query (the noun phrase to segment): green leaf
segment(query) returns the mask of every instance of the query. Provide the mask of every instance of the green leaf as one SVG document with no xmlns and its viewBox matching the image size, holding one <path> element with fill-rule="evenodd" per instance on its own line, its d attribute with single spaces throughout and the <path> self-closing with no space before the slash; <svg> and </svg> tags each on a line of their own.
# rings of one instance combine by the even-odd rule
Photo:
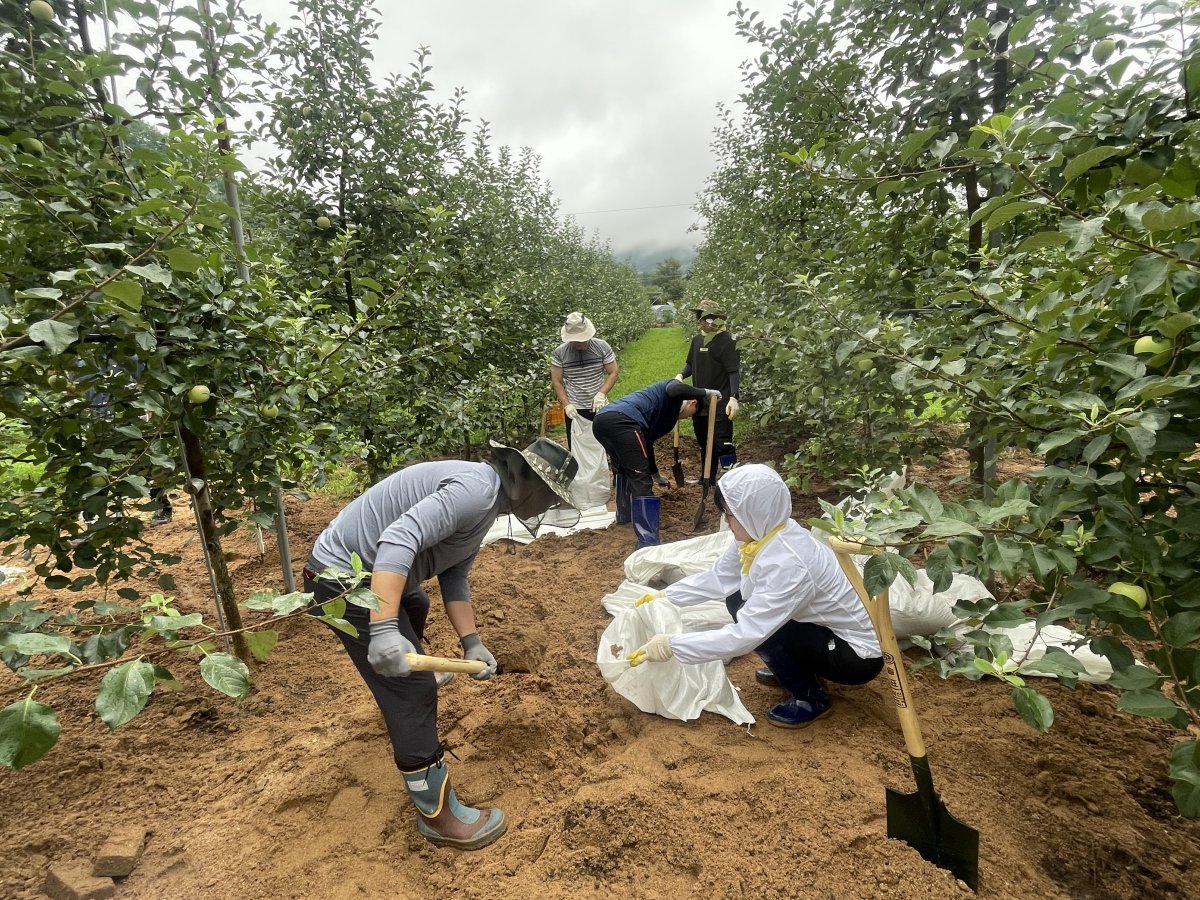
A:
<svg viewBox="0 0 1200 900">
<path fill-rule="evenodd" d="M 271 607 L 277 616 L 286 615 L 311 604 L 314 598 L 314 593 L 296 592 L 282 594 L 273 598 Z"/>
<path fill-rule="evenodd" d="M 1040 732 L 1047 732 L 1052 725 L 1054 720 L 1053 708 L 1048 699 L 1032 688 L 1022 686 L 1013 688 L 1012 699 L 1014 706 L 1024 722 L 1032 728 Z"/>
<path fill-rule="evenodd" d="M 272 610 L 274 599 L 278 595 L 275 591 L 265 590 L 255 592 L 241 604 L 248 609 L 261 611 Z"/>
<path fill-rule="evenodd" d="M 149 622 L 149 627 L 161 632 L 175 632 L 190 627 L 202 624 L 204 616 L 198 612 L 184 616 L 153 616 Z"/>
<path fill-rule="evenodd" d="M 155 681 L 154 665 L 139 659 L 129 661 L 109 671 L 102 680 L 95 704 L 97 713 L 110 729 L 114 729 L 134 718 L 145 706 L 151 694 Z"/>
<path fill-rule="evenodd" d="M 339 631 L 340 631 L 356 638 L 359 634 L 358 629 L 346 620 L 328 615 L 324 615 L 315 617 L 320 621 Z"/>
<path fill-rule="evenodd" d="M 1060 231 L 1034 233 L 1020 242 L 1015 249 L 1019 254 L 1039 250 L 1065 247 L 1071 240 L 1070 236 Z"/>
<path fill-rule="evenodd" d="M 1164 642 L 1173 647 L 1184 647 L 1200 639 L 1200 612 L 1194 611 L 1184 611 L 1171 616 L 1163 625 L 1160 631 L 1161 636 Z"/>
<path fill-rule="evenodd" d="M 958 519 L 943 517 L 929 525 L 921 534 L 921 539 L 930 539 L 954 537 L 969 535 L 981 537 L 982 533 L 974 526 Z"/>
<path fill-rule="evenodd" d="M 1200 214 L 1195 211 L 1190 204 L 1179 204 L 1167 209 L 1151 208 L 1142 215 L 1142 224 L 1149 232 L 1156 232 L 1169 231 L 1182 228 L 1200 219 Z"/>
<path fill-rule="evenodd" d="M 203 258 L 192 252 L 183 248 L 173 248 L 165 252 L 170 268 L 176 272 L 193 273 L 198 271 L 204 262 Z"/>
<path fill-rule="evenodd" d="M 73 644 L 70 639 L 64 635 L 29 632 L 27 633 L 9 633 L 0 638 L 0 652 L 14 652 L 27 656 L 50 655 L 56 654 L 69 655 Z"/>
<path fill-rule="evenodd" d="M 1034 201 L 1015 201 L 1002 206 L 988 217 L 986 228 L 990 230 L 1000 227 L 1023 213 L 1044 208 L 1046 204 Z"/>
<path fill-rule="evenodd" d="M 1156 672 L 1146 667 L 1136 664 L 1131 666 L 1115 670 L 1107 683 L 1124 690 L 1156 689 L 1162 677 Z"/>
<path fill-rule="evenodd" d="M 1058 647 L 1050 647 L 1043 656 L 1035 660 L 1025 661 L 1018 670 L 1022 673 L 1040 673 L 1058 676 L 1069 682 L 1073 682 L 1079 676 L 1086 673 L 1086 667 L 1066 651 Z"/>
<path fill-rule="evenodd" d="M 45 346 L 53 354 L 59 354 L 63 352 L 80 337 L 76 326 L 56 320 L 42 320 L 30 326 L 28 334 L 30 339 Z"/>
<path fill-rule="evenodd" d="M 926 560 L 925 570 L 933 585 L 934 593 L 940 593 L 946 590 L 951 586 L 955 572 L 955 558 L 948 548 L 943 547 L 929 554 Z"/>
<path fill-rule="evenodd" d="M 245 639 L 250 650 L 255 659 L 261 662 L 266 660 L 279 639 L 279 633 L 272 630 L 264 630 L 262 631 L 249 631 L 245 633 Z"/>
<path fill-rule="evenodd" d="M 53 709 L 46 705 L 26 697 L 0 710 L 0 764 L 19 770 L 43 757 L 57 742 L 61 729 Z"/>
<path fill-rule="evenodd" d="M 1175 718 L 1181 711 L 1177 705 L 1157 690 L 1142 690 L 1128 691 L 1122 694 L 1118 702 L 1118 708 L 1135 715 L 1168 720 Z"/>
<path fill-rule="evenodd" d="M 1135 660 L 1131 652 L 1120 639 L 1112 635 L 1102 635 L 1089 642 L 1089 648 L 1094 652 L 1106 657 L 1112 665 L 1115 670 L 1129 667 L 1135 664 Z M 1096 592 L 1089 591 L 1089 597 Z"/>
<path fill-rule="evenodd" d="M 1100 146 L 1089 149 L 1072 158 L 1065 168 L 1063 174 L 1064 186 L 1089 170 L 1112 158 L 1127 153 L 1127 148 L 1108 146 Z"/>
<path fill-rule="evenodd" d="M 115 281 L 105 285 L 101 290 L 104 295 L 132 309 L 140 309 L 144 293 L 144 289 L 140 283 L 129 280 Z"/>
<path fill-rule="evenodd" d="M 864 567 L 863 577 L 865 588 L 871 596 L 875 596 L 888 589 L 897 576 L 902 576 L 911 583 L 915 577 L 916 571 L 912 563 L 895 553 L 889 551 L 870 556 Z"/>
<path fill-rule="evenodd" d="M 168 288 L 172 283 L 173 277 L 170 271 L 155 263 L 146 265 L 129 265 L 125 267 L 127 271 L 140 275 L 150 281 L 161 285 Z"/>
<path fill-rule="evenodd" d="M 235 699 L 243 699 L 250 691 L 249 670 L 241 660 L 234 656 L 224 653 L 214 653 L 205 657 L 200 664 L 200 671 L 205 681 L 216 690 Z"/>
<path fill-rule="evenodd" d="M 1172 793 L 1181 814 L 1193 818 L 1200 818 L 1200 742 L 1193 740 L 1178 742 L 1172 749 L 1170 756 L 1169 773 L 1171 778 L 1176 781 Z"/>
<path fill-rule="evenodd" d="M 357 588 L 344 594 L 343 597 L 347 602 L 353 605 L 370 610 L 378 610 L 380 607 L 380 598 L 368 588 Z"/>
<path fill-rule="evenodd" d="M 912 509 L 918 513 L 928 522 L 934 522 L 942 516 L 944 509 L 943 504 L 934 491 L 924 484 L 916 484 L 908 493 L 907 500 Z"/>
</svg>

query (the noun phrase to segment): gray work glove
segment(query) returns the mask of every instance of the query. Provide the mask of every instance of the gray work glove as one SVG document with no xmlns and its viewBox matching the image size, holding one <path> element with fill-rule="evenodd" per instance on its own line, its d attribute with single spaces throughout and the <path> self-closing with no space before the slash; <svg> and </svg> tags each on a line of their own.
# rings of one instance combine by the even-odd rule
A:
<svg viewBox="0 0 1200 900">
<path fill-rule="evenodd" d="M 411 670 L 406 655 L 417 650 L 400 631 L 398 619 L 393 618 L 370 622 L 369 629 L 368 662 L 377 674 L 392 677 L 404 677 L 409 675 Z"/>
<path fill-rule="evenodd" d="M 476 680 L 485 680 L 496 674 L 498 667 L 497 661 L 491 652 L 484 645 L 476 632 L 460 639 L 460 643 L 464 652 L 464 657 L 469 660 L 480 661 L 484 662 L 487 667 L 479 673 L 470 676 Z"/>
<path fill-rule="evenodd" d="M 707 410 L 714 397 L 719 402 L 721 398 L 721 392 L 715 389 L 705 389 L 705 399 L 703 403 L 703 408 Z"/>
</svg>

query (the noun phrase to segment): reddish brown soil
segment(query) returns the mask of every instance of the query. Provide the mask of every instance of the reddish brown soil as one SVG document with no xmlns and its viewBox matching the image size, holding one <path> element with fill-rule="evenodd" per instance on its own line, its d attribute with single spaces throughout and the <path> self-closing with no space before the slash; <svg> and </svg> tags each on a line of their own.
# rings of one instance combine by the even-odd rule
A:
<svg viewBox="0 0 1200 900">
<path fill-rule="evenodd" d="M 317 622 L 294 623 L 267 663 L 255 667 L 253 695 L 240 704 L 209 691 L 189 661 L 171 664 L 186 687 L 180 695 L 157 690 L 145 713 L 112 733 L 91 713 L 96 683 L 46 685 L 38 696 L 58 708 L 64 728 L 59 746 L 25 771 L 0 773 L 5 852 L 0 857 L 0 896 L 34 899 L 51 864 L 92 857 L 113 827 L 141 823 L 153 831 L 136 872 L 118 884 L 117 898 L 528 898 L 940 898 L 972 896 L 964 886 L 886 834 L 884 787 L 912 790 L 908 761 L 886 684 L 834 689 L 834 712 L 805 730 L 785 731 L 766 725 L 763 713 L 780 695 L 754 682 L 755 657 L 734 660 L 729 673 L 760 724 L 746 730 L 709 713 L 688 724 L 643 714 L 607 687 L 594 663 L 596 639 L 608 621 L 599 599 L 618 584 L 634 539 L 627 526 L 517 547 L 493 545 L 480 554 L 472 579 L 482 634 L 509 672 L 482 684 L 460 677 L 442 692 L 440 719 L 456 786 L 467 802 L 501 805 L 511 820 L 508 835 L 481 853 L 435 849 L 418 837 L 377 709 L 335 639 Z M 1165 725 L 1119 713 L 1109 689 L 1038 682 L 1056 707 L 1052 733 L 1038 736 L 1017 718 L 1004 685 L 941 680 L 923 668 L 913 684 L 936 782 L 949 810 L 981 833 L 981 898 L 1129 898 L 1200 897 L 1200 824 L 1174 815 L 1165 769 L 1175 732 Z M 184 610 L 211 610 L 208 587 L 187 515 L 153 534 L 156 545 L 181 552 L 177 595 Z M 226 542 L 240 590 L 279 585 L 278 556 L 257 557 L 251 535 L 241 532 Z M 288 506 L 297 565 L 337 506 L 316 499 Z M 699 487 L 664 490 L 664 540 L 687 537 L 699 498 Z M 435 653 L 456 655 L 449 623 L 435 611 L 430 620 Z M 812 497 L 797 499 L 798 516 L 816 513 Z M 15 679 L 5 671 L 3 703 L 12 702 Z M 711 499 L 705 529 L 717 527 Z M 659 458 L 669 473 L 670 447 Z M 953 472 L 936 470 L 945 485 Z"/>
</svg>

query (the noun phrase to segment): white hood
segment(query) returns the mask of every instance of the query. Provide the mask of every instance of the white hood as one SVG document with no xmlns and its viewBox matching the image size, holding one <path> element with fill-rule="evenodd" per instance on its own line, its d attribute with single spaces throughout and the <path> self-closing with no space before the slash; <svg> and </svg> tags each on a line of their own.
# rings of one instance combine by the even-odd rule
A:
<svg viewBox="0 0 1200 900">
<path fill-rule="evenodd" d="M 785 523 L 790 517 L 792 505 L 790 492 L 781 477 L 773 469 L 761 464 L 749 464 L 731 469 L 719 479 L 718 486 L 729 513 L 736 518 L 754 540 L 758 540 L 778 526 Z"/>
</svg>

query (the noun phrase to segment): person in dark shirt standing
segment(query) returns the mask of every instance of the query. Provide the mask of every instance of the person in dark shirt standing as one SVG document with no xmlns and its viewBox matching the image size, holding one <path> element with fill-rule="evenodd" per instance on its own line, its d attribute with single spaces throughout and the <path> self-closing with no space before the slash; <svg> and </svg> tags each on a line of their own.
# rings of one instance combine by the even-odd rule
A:
<svg viewBox="0 0 1200 900">
<path fill-rule="evenodd" d="M 704 299 L 693 309 L 700 329 L 691 342 L 684 367 L 675 379 L 681 382 L 690 377 L 695 388 L 720 391 L 713 440 L 713 479 L 717 477 L 721 468 L 728 468 L 736 462 L 736 452 L 733 442 L 733 420 L 739 408 L 740 357 L 735 338 L 728 332 L 726 313 L 716 301 Z M 707 407 L 702 407 L 694 417 L 693 425 L 700 456 L 700 472 L 704 471 L 707 434 L 709 424 Z"/>
</svg>

